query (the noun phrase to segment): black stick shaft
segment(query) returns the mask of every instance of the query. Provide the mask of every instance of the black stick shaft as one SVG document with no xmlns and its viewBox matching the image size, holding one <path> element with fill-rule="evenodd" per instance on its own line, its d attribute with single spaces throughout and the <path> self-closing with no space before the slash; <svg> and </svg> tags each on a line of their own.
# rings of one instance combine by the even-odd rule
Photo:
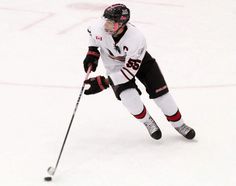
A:
<svg viewBox="0 0 236 186">
<path fill-rule="evenodd" d="M 79 96 L 77 100 L 76 105 L 75 107 L 70 121 L 69 126 L 66 133 L 63 143 L 61 148 L 60 153 L 55 166 L 54 170 L 52 175 L 54 175 L 58 166 L 63 150 L 68 136 L 69 132 L 73 122 L 74 117 L 76 112 L 81 98 L 85 87 L 85 83 L 83 81 L 83 85 L 80 92 Z M 85 80 L 87 80 L 91 71 L 92 66 L 90 66 L 86 74 Z"/>
</svg>

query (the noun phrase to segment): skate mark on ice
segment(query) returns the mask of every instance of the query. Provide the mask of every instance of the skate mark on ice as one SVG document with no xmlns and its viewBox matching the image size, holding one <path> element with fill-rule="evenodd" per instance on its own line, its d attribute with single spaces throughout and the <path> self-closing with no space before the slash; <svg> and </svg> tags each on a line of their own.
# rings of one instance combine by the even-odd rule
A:
<svg viewBox="0 0 236 186">
<path fill-rule="evenodd" d="M 52 12 L 34 11 L 36 10 L 19 9 L 15 8 L 4 7 L 0 7 L 0 10 L 2 10 L 16 12 L 26 13 L 39 14 L 43 14 L 43 16 L 41 18 L 37 19 L 31 23 L 28 24 L 24 26 L 19 30 L 23 31 L 31 28 L 34 26 L 47 20 L 56 14 Z"/>
<path fill-rule="evenodd" d="M 34 26 L 47 20 L 55 15 L 54 13 L 47 13 L 47 15 L 42 17 L 42 18 L 39 19 L 34 21 L 34 22 L 31 23 L 27 25 L 20 29 L 22 31 L 32 28 Z"/>
<path fill-rule="evenodd" d="M 72 4 L 67 5 L 67 7 L 72 9 L 79 10 L 95 11 L 98 11 L 103 10 L 110 5 L 105 4 L 101 4 L 87 3 L 74 3 Z"/>
<path fill-rule="evenodd" d="M 95 17 L 91 17 L 84 19 L 77 23 L 73 24 L 62 30 L 57 33 L 58 35 L 65 34 L 66 34 L 71 31 L 82 25 L 82 24 L 92 20 L 97 18 Z"/>
</svg>

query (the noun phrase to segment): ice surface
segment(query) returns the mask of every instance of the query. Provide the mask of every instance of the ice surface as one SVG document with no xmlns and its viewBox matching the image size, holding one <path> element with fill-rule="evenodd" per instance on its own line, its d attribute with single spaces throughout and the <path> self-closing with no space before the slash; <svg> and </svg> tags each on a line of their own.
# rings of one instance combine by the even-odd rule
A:
<svg viewBox="0 0 236 186">
<path fill-rule="evenodd" d="M 177 133 L 167 122 L 161 112 L 145 93 L 142 96 L 143 101 L 163 132 L 163 137 L 159 142 L 150 138 L 145 128 L 132 117 L 114 96 L 112 90 L 107 90 L 100 94 L 82 97 L 73 125 L 56 174 L 51 183 L 46 183 L 42 180 L 47 174 L 47 167 L 55 165 L 81 86 L 85 75 L 82 62 L 87 50 L 87 36 L 86 28 L 91 20 L 102 15 L 103 8 L 117 1 L 105 0 L 69 0 L 65 1 L 59 0 L 11 0 L 0 0 L 0 123 L 1 127 L 0 138 L 0 185 L 7 186 L 34 186 L 49 185 L 65 186 L 182 186 L 236 186 L 235 174 L 236 170 L 236 146 L 234 141 L 236 134 L 236 23 L 236 2 L 232 0 L 219 1 L 169 0 L 148 1 L 136 0 L 121 1 L 131 8 L 131 22 L 141 29 L 146 36 L 149 52 L 156 58 L 171 89 L 172 94 L 178 104 L 186 122 L 196 130 L 197 134 L 196 139 L 192 141 L 187 141 Z M 93 75 L 104 74 L 102 63 Z M 140 88 L 144 90 L 143 86 L 139 84 Z"/>
</svg>

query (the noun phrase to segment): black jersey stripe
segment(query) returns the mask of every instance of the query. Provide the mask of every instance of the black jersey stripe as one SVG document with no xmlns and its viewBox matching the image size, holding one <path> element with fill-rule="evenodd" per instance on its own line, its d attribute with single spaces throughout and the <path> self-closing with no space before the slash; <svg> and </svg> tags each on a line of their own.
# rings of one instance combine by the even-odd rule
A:
<svg viewBox="0 0 236 186">
<path fill-rule="evenodd" d="M 123 69 L 127 71 L 132 77 L 135 77 L 133 73 L 130 72 L 127 68 L 123 67 Z"/>
<path fill-rule="evenodd" d="M 122 69 L 120 70 L 125 77 L 129 80 L 131 79 L 126 75 Z"/>
</svg>

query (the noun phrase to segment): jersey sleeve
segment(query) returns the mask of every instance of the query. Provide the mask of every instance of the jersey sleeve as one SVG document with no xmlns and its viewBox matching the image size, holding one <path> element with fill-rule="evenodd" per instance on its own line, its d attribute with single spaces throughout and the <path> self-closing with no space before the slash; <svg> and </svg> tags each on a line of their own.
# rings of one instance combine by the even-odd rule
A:
<svg viewBox="0 0 236 186">
<path fill-rule="evenodd" d="M 95 34 L 96 30 L 93 26 L 89 26 L 87 29 L 87 30 L 89 34 L 89 40 L 88 45 L 91 46 L 99 47 L 99 46 L 95 38 Z"/>
<path fill-rule="evenodd" d="M 124 65 L 121 69 L 120 71 L 113 73 L 110 74 L 109 77 L 112 82 L 113 85 L 116 85 L 125 83 L 129 81 L 135 77 L 139 69 L 143 59 L 146 52 L 146 41 L 144 37 L 139 37 L 138 42 L 133 43 L 129 43 L 132 44 L 128 46 L 128 50 L 126 55 L 126 59 Z"/>
</svg>

